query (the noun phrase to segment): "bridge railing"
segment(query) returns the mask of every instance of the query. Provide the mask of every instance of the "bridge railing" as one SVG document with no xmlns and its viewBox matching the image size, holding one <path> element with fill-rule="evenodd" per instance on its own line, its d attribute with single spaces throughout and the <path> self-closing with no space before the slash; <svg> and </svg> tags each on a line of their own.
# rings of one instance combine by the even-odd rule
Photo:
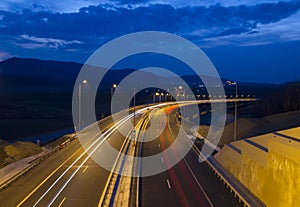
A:
<svg viewBox="0 0 300 207">
<path fill-rule="evenodd" d="M 0 185 L 0 192 L 25 174 L 38 165 L 43 161 L 52 155 L 60 150 L 60 146 L 58 145 L 51 150 L 45 154 L 31 161 L 30 161 L 28 166 L 21 170 L 13 176 L 4 182 Z M 73 141 L 76 136 L 76 135 L 71 138 L 71 141 Z"/>
<path fill-rule="evenodd" d="M 204 161 L 208 166 L 220 180 L 230 191 L 230 192 L 234 194 L 234 196 L 238 198 L 239 202 L 243 203 L 244 207 L 265 207 L 266 205 L 260 200 L 250 191 L 237 179 L 223 168 L 219 162 L 212 156 L 210 156 Z M 185 132 L 186 136 L 186 137 L 193 146 L 193 149 L 198 156 L 203 158 L 205 157 L 197 147 L 192 144 L 194 144 L 189 138 L 187 134 Z"/>
</svg>

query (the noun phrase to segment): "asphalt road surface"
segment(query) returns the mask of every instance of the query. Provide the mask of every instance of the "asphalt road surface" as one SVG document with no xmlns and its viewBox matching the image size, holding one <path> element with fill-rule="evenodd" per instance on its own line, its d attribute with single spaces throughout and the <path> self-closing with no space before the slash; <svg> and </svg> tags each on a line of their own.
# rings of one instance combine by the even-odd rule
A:
<svg viewBox="0 0 300 207">
<path fill-rule="evenodd" d="M 198 162 L 198 156 L 192 148 L 183 159 L 173 167 L 166 171 L 157 175 L 141 178 L 140 181 L 142 198 L 141 201 L 142 206 L 242 206 L 234 196 L 230 192 L 219 180 L 212 172 L 208 166 L 203 162 Z M 160 137 L 150 142 L 145 142 L 143 145 L 143 155 L 145 157 L 160 153 L 170 146 L 178 133 L 179 128 L 174 109 L 173 111 L 165 110 L 165 111 L 168 116 L 167 126 Z M 179 155 L 175 151 L 174 153 L 163 157 L 160 164 L 167 165 L 168 161 L 168 156 L 175 157 Z"/>
<path fill-rule="evenodd" d="M 119 126 L 113 123 L 112 119 L 108 118 L 98 124 L 104 134 L 102 137 L 98 134 L 85 132 L 90 137 L 85 145 L 87 149 L 88 153 L 84 150 L 80 142 L 76 140 L 63 149 L 49 157 L 40 164 L 6 188 L 0 192 L 0 206 L 8 207 L 13 206 L 85 206 L 98 206 L 101 197 L 104 193 L 105 185 L 107 184 L 110 173 L 109 171 L 101 167 L 89 157 L 90 154 L 99 155 L 104 159 L 113 160 L 117 157 L 105 157 L 101 143 L 105 138 L 116 150 L 120 150 L 123 143 L 126 137 L 119 132 L 118 127 L 121 128 L 129 133 L 131 129 L 129 123 L 132 119 L 127 119 Z M 179 163 L 167 170 L 156 175 L 140 178 L 139 187 L 135 190 L 140 190 L 139 194 L 140 206 L 242 206 L 230 192 L 217 178 L 205 163 L 198 162 L 198 156 L 192 148 Z M 177 122 L 175 115 L 175 111 L 166 106 L 163 110 L 167 113 L 167 124 L 162 133 L 158 138 L 143 144 L 142 156 L 148 156 L 162 152 L 172 144 L 178 132 L 180 126 Z M 163 157 L 158 164 L 168 166 L 170 154 Z M 180 156 L 174 151 L 171 155 L 175 157 Z M 143 117 L 136 121 L 142 121 Z"/>
</svg>

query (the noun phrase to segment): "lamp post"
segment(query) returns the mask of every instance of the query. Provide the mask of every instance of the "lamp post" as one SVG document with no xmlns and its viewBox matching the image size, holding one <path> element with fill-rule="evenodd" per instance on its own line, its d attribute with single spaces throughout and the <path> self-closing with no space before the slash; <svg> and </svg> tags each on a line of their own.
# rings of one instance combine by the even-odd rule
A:
<svg viewBox="0 0 300 207">
<path fill-rule="evenodd" d="M 238 89 L 237 82 L 235 82 L 231 84 L 235 85 L 235 106 L 234 121 L 234 141 L 236 141 L 237 137 L 237 103 L 238 93 Z"/>
<path fill-rule="evenodd" d="M 81 92 L 82 94 L 81 90 L 82 92 L 82 86 L 80 85 L 85 84 L 87 84 L 87 80 L 83 80 L 82 83 L 79 84 L 79 96 L 78 94 L 79 102 L 78 106 L 79 108 L 79 118 L 78 127 L 78 131 L 82 130 L 81 129 Z"/>
<path fill-rule="evenodd" d="M 114 90 L 115 90 L 117 86 L 118 85 L 114 83 L 111 88 L 111 98 L 112 98 Z"/>
<path fill-rule="evenodd" d="M 178 87 L 179 91 L 179 100 L 182 100 L 182 95 L 181 94 L 183 87 L 181 85 Z"/>
<path fill-rule="evenodd" d="M 136 114 L 136 109 L 135 111 L 136 103 L 136 90 L 134 87 L 133 91 L 134 95 L 133 99 L 134 97 L 133 103 L 134 101 L 134 130 L 135 132 L 136 120 L 136 116 L 135 118 Z"/>
<path fill-rule="evenodd" d="M 160 93 L 156 92 L 154 95 L 154 104 L 155 102 L 156 96 L 160 96 Z"/>
<path fill-rule="evenodd" d="M 153 105 L 155 102 L 155 93 L 153 93 Z"/>
</svg>

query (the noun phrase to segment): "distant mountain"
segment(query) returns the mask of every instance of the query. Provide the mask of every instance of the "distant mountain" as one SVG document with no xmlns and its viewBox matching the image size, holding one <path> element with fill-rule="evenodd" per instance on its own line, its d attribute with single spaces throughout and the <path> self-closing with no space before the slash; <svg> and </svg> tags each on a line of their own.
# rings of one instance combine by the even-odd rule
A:
<svg viewBox="0 0 300 207">
<path fill-rule="evenodd" d="M 22 92 L 27 91 L 31 92 L 38 91 L 57 91 L 72 90 L 77 77 L 83 65 L 83 64 L 71 62 L 63 62 L 47 60 L 17 58 L 15 57 L 10 59 L 0 62 L 0 73 L 1 77 L 0 82 L 4 86 L 0 88 L 0 92 L 5 90 L 7 92 L 15 92 L 13 91 Z M 163 77 L 153 73 L 144 71 L 139 71 L 139 78 L 133 79 L 130 84 L 139 84 L 142 86 L 150 86 L 158 84 L 156 83 L 163 84 L 168 88 L 175 87 L 183 82 L 178 81 L 178 78 L 172 77 Z M 137 70 L 132 69 L 120 69 L 116 70 L 109 70 L 105 75 L 99 88 L 107 90 L 114 83 L 118 83 L 130 74 Z M 191 86 L 197 86 L 202 83 L 198 76 L 185 76 L 181 78 Z"/>
<path fill-rule="evenodd" d="M 2 90 L 0 87 L 0 92 L 5 89 L 5 90 L 10 92 L 18 90 L 22 91 L 27 90 L 34 91 L 38 90 L 43 91 L 44 89 L 51 88 L 52 91 L 56 89 L 61 90 L 68 89 L 72 89 L 76 80 L 77 76 L 82 68 L 83 64 L 71 62 L 64 62 L 45 60 L 31 59 L 17 58 L 16 57 L 0 62 L 0 85 L 3 85 Z M 111 87 L 112 83 L 118 83 L 124 78 L 135 71 L 134 69 L 122 69 L 118 70 L 109 70 L 105 75 L 103 79 L 100 87 L 105 89 Z M 149 72 L 142 72 L 143 76 L 153 80 L 162 81 L 162 77 L 156 75 Z M 100 68 L 96 68 L 100 70 Z"/>
<path fill-rule="evenodd" d="M 63 62 L 43 60 L 33 59 L 14 58 L 16 57 L 0 62 L 0 75 L 13 75 L 27 77 L 34 77 L 48 79 L 67 79 L 72 80 L 76 78 L 82 66 L 82 64 L 71 62 Z"/>
<path fill-rule="evenodd" d="M 83 64 L 72 62 L 65 62 L 46 60 L 33 59 L 17 58 L 16 57 L 0 62 L 0 91 L 11 92 L 22 92 L 29 91 L 27 92 L 60 91 L 70 91 L 73 89 L 77 76 L 82 68 Z M 167 88 L 177 87 L 183 84 L 183 82 L 178 80 L 178 77 L 164 77 L 150 72 L 140 71 L 140 78 L 133 79 L 130 84 L 139 84 L 142 86 L 147 86 L 156 85 L 157 83 L 162 84 Z M 124 78 L 136 71 L 135 69 L 120 69 L 116 70 L 109 70 L 104 77 L 99 88 L 108 91 L 112 84 L 121 82 Z M 246 94 L 251 94 L 264 95 L 278 86 L 270 84 L 238 83 L 239 91 Z M 203 84 L 202 80 L 196 75 L 187 75 L 180 78 L 187 83 L 191 88 L 195 88 Z M 205 76 L 205 77 L 213 86 L 216 82 L 217 78 L 213 77 Z M 234 87 L 230 86 L 226 90 L 232 90 L 234 93 Z M 226 83 L 227 79 L 222 78 L 223 83 Z"/>
</svg>

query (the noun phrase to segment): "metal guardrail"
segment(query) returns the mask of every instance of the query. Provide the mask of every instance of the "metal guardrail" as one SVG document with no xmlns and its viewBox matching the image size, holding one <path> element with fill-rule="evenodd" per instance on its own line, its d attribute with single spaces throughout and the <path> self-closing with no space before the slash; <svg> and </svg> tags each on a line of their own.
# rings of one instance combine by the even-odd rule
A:
<svg viewBox="0 0 300 207">
<path fill-rule="evenodd" d="M 220 163 L 218 163 L 216 159 L 212 156 L 209 156 L 205 161 L 205 162 L 208 166 L 220 180 L 223 184 L 225 184 L 227 188 L 229 188 L 231 193 L 234 193 L 234 196 L 238 198 L 239 202 L 243 202 L 244 207 L 265 207 L 266 205 L 259 199 L 249 190 L 237 179 L 223 168 Z M 193 146 L 193 150 L 201 157 L 205 157 L 200 151 L 197 147 Z M 192 145 L 194 143 L 188 138 L 186 133 L 184 132 L 186 136 L 186 137 Z"/>
<path fill-rule="evenodd" d="M 141 143 L 136 140 L 129 138 L 133 132 L 138 134 L 135 134 L 136 138 L 141 137 L 141 130 L 145 125 L 145 121 L 136 123 L 136 130 L 131 129 L 126 137 L 120 150 L 110 174 L 107 182 L 104 188 L 104 192 L 101 197 L 98 206 L 111 206 L 115 205 L 115 199 L 117 195 L 117 191 L 121 182 L 122 176 L 120 175 L 124 167 L 124 162 L 129 151 L 130 147 L 134 147 L 134 156 L 139 155 L 142 153 Z M 140 201 L 140 197 L 139 193 L 140 187 L 139 178 L 132 176 L 130 182 L 130 190 L 128 202 L 128 206 L 139 206 Z M 134 172 L 134 170 L 138 169 L 141 163 L 136 163 L 137 160 L 133 160 L 132 174 L 139 173 L 141 172 Z M 117 171 L 119 173 L 113 173 Z"/>
<path fill-rule="evenodd" d="M 131 189 L 130 197 L 130 201 L 129 205 L 138 207 L 141 206 L 141 193 L 140 195 L 141 187 L 141 180 L 140 178 L 142 170 L 140 157 L 142 157 L 143 152 L 144 138 L 145 128 L 150 120 L 151 118 L 150 119 L 146 121 L 147 120 L 143 118 L 143 120 L 138 128 L 137 133 L 136 135 L 137 139 L 134 156 L 134 163 L 132 171 L 133 171 L 132 174 L 136 173 L 137 177 L 133 176 L 131 179 L 131 184 L 130 191 Z"/>
<path fill-rule="evenodd" d="M 112 199 L 113 201 L 116 195 L 117 187 L 119 186 L 116 186 L 117 181 L 115 180 L 113 180 L 113 176 L 115 176 L 119 177 L 119 173 L 113 173 L 117 170 L 121 171 L 120 170 L 121 166 L 118 166 L 119 163 L 123 164 L 122 162 L 125 158 L 122 153 L 124 150 L 128 149 L 129 145 L 130 145 L 131 139 L 128 138 L 129 135 L 130 137 L 130 132 L 129 134 L 125 139 L 122 145 L 118 155 L 112 168 L 110 174 L 108 178 L 108 181 L 105 186 L 103 192 L 104 192 L 101 197 L 98 206 L 111 206 Z M 110 193 L 108 192 L 110 187 L 112 187 L 113 185 L 113 191 Z M 111 198 L 112 196 L 113 198 L 113 199 Z"/>
<path fill-rule="evenodd" d="M 260 200 L 249 190 L 243 185 L 241 184 L 239 180 L 234 177 L 224 169 L 218 161 L 213 157 L 209 157 L 206 162 L 211 169 L 213 170 L 216 175 L 227 188 L 230 188 L 230 191 L 233 192 L 235 197 L 238 197 L 239 201 L 243 203 L 245 207 L 265 207 L 266 205 Z"/>
<path fill-rule="evenodd" d="M 15 175 L 6 181 L 2 184 L 1 184 L 0 188 L 0 192 L 14 182 L 19 178 L 21 177 L 32 169 L 36 166 L 38 165 L 47 158 L 54 154 L 55 153 L 60 150 L 60 146 L 58 145 L 50 151 L 44 155 L 33 160 L 29 162 L 29 165 L 25 168 L 23 169 Z M 76 135 L 69 140 L 73 141 L 76 136 Z"/>
</svg>

